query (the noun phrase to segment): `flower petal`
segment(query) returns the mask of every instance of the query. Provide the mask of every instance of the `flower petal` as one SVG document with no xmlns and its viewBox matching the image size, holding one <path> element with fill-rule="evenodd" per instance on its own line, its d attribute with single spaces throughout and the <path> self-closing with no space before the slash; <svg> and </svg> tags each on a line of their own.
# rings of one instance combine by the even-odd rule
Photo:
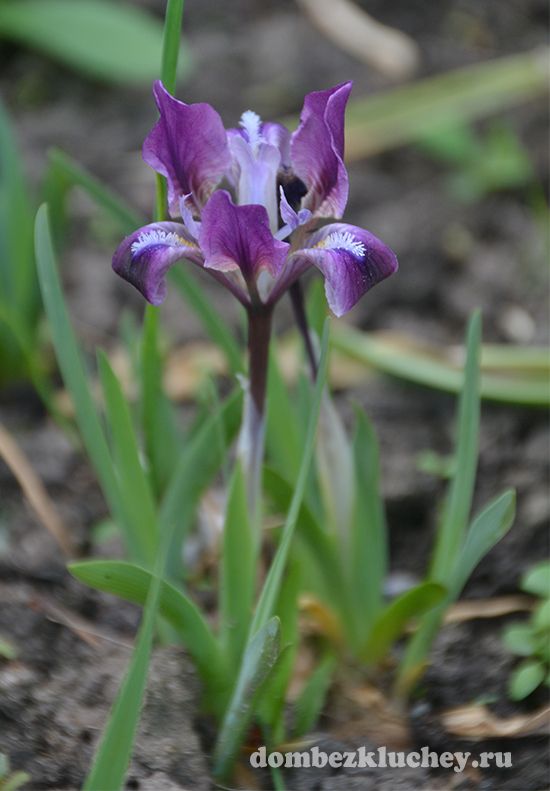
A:
<svg viewBox="0 0 550 791">
<path fill-rule="evenodd" d="M 267 211 L 272 232 L 277 229 L 277 174 L 281 159 L 280 151 L 276 146 L 263 142 L 258 143 L 255 149 L 240 134 L 235 134 L 229 137 L 230 150 L 233 163 L 232 170 L 235 181 L 239 205 L 256 204 L 264 206 Z"/>
<path fill-rule="evenodd" d="M 236 206 L 226 191 L 218 190 L 210 198 L 203 211 L 199 242 L 205 258 L 205 267 L 224 272 L 240 270 L 246 282 L 256 279 L 262 269 L 267 270 L 275 278 L 282 269 L 290 245 L 276 240 L 271 233 L 267 211 L 263 206 L 255 205 Z"/>
<path fill-rule="evenodd" d="M 112 265 L 115 272 L 138 289 L 151 304 L 158 305 L 162 303 L 166 294 L 165 274 L 174 263 L 185 258 L 199 265 L 203 265 L 203 257 L 198 246 L 192 239 L 183 225 L 172 222 L 160 222 L 146 225 L 124 239 L 114 254 Z"/>
<path fill-rule="evenodd" d="M 154 94 L 161 118 L 143 143 L 143 159 L 156 171 L 168 179 L 168 199 L 171 215 L 178 216 L 179 198 L 191 193 L 195 209 L 200 210 L 213 190 L 222 179 L 230 164 L 230 158 L 224 126 L 218 113 L 206 103 L 187 104 L 175 99 L 158 80 L 154 85 Z"/>
<path fill-rule="evenodd" d="M 329 306 L 335 315 L 339 317 L 349 311 L 370 288 L 397 271 L 398 265 L 397 259 L 393 251 L 374 235 L 360 227 L 339 223 L 325 226 L 310 237 L 308 247 L 297 251 L 289 260 L 298 259 L 299 264 L 292 262 L 298 271 L 303 271 L 303 265 L 306 259 L 321 271 L 325 278 L 325 290 Z"/>
<path fill-rule="evenodd" d="M 318 217 L 341 217 L 347 202 L 349 188 L 347 172 L 343 162 L 344 150 L 344 122 L 345 108 L 353 85 L 350 81 L 329 90 L 309 93 L 305 99 L 300 121 L 300 126 L 292 136 L 291 143 L 291 155 L 293 172 L 308 186 L 308 193 L 304 199 L 303 206 L 310 209 Z"/>
</svg>

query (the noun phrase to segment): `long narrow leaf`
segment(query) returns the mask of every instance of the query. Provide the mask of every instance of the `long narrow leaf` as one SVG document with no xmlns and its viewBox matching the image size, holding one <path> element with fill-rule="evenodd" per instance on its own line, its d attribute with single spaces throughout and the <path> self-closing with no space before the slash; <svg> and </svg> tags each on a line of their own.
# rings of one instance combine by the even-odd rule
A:
<svg viewBox="0 0 550 791">
<path fill-rule="evenodd" d="M 279 588 L 294 534 L 303 498 L 312 459 L 316 432 L 323 390 L 326 381 L 328 352 L 329 324 L 327 319 L 323 335 L 321 358 L 312 403 L 305 444 L 303 450 L 300 468 L 296 485 L 278 548 L 270 568 L 259 599 L 250 631 L 252 637 L 268 620 L 272 612 L 278 594 Z"/>
<path fill-rule="evenodd" d="M 158 530 L 154 499 L 147 477 L 140 463 L 139 450 L 129 409 L 119 382 L 105 354 L 100 352 L 98 356 L 99 370 L 105 402 L 106 412 L 113 445 L 113 453 L 122 495 L 126 504 L 126 508 L 131 520 L 135 544 L 139 549 L 138 557 L 152 565 L 158 548 Z"/>
<path fill-rule="evenodd" d="M 278 618 L 274 617 L 269 620 L 257 631 L 247 647 L 233 695 L 219 733 L 214 752 L 214 775 L 220 779 L 226 779 L 232 768 L 236 755 L 252 719 L 255 709 L 255 705 L 263 684 L 267 679 L 277 660 L 280 649 L 280 623 Z"/>
<path fill-rule="evenodd" d="M 175 630 L 188 650 L 206 687 L 219 689 L 224 673 L 224 661 L 218 644 L 209 626 L 192 600 L 186 596 L 165 580 L 161 587 L 159 611 Z M 143 606 L 146 601 L 152 577 L 150 572 L 134 564 L 118 561 L 91 560 L 72 563 L 67 567 L 73 576 L 91 587 Z"/>
<path fill-rule="evenodd" d="M 40 50 L 57 59 L 92 76 L 109 81 L 140 82 L 151 82 L 158 74 L 162 45 L 162 26 L 155 18 L 141 10 L 128 4 L 93 0 L 4 0 L 0 4 L 0 34 Z"/>
<path fill-rule="evenodd" d="M 481 337 L 481 317 L 477 311 L 471 318 L 467 333 L 467 353 L 462 394 L 459 401 L 456 451 L 455 456 L 456 471 L 452 479 L 446 499 L 442 520 L 438 530 L 431 572 L 431 578 L 445 584 L 462 544 L 468 521 L 472 500 L 475 481 L 478 454 L 480 413 L 479 372 Z"/>
<path fill-rule="evenodd" d="M 406 695 L 414 684 L 423 670 L 430 647 L 438 631 L 447 606 L 458 597 L 465 584 L 480 561 L 506 533 L 513 523 L 515 512 L 515 493 L 511 490 L 504 493 L 488 504 L 474 520 L 470 527 L 463 546 L 448 580 L 448 595 L 443 603 L 425 616 L 420 627 L 410 641 L 400 666 L 396 687 L 398 694 Z"/>
<path fill-rule="evenodd" d="M 71 395 L 75 406 L 77 422 L 88 454 L 98 476 L 103 491 L 115 519 L 124 530 L 129 549 L 137 555 L 138 548 L 133 545 L 132 537 L 105 435 L 93 400 L 91 386 L 85 371 L 77 341 L 72 328 L 63 296 L 57 270 L 48 219 L 47 207 L 43 205 L 37 213 L 35 229 L 36 261 L 42 295 L 51 330 L 54 346 L 64 382 Z"/>
<path fill-rule="evenodd" d="M 221 638 L 223 647 L 233 668 L 237 671 L 245 644 L 251 617 L 255 583 L 256 557 L 256 541 L 252 531 L 248 515 L 246 488 L 241 466 L 237 462 L 229 490 L 223 537 L 221 564 L 220 605 Z"/>
</svg>

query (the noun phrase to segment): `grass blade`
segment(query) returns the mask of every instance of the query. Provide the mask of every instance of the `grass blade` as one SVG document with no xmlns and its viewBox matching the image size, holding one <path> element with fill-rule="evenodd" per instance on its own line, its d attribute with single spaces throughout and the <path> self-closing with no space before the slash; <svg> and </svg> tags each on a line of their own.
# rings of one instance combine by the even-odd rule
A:
<svg viewBox="0 0 550 791">
<path fill-rule="evenodd" d="M 463 378 L 462 371 L 444 360 L 415 349 L 408 349 L 370 333 L 366 333 L 341 325 L 334 329 L 331 341 L 333 348 L 358 361 L 394 376 L 416 384 L 452 393 L 461 393 Z M 489 346 L 485 352 L 486 366 L 481 378 L 480 391 L 482 398 L 496 402 L 530 406 L 548 407 L 550 403 L 550 387 L 547 350 L 511 347 L 515 353 L 504 348 L 499 351 L 499 361 L 504 362 L 501 373 L 495 373 L 495 349 Z M 524 357 L 524 362 L 518 365 L 518 359 Z M 517 371 L 519 375 L 511 375 L 510 370 Z"/>
<path fill-rule="evenodd" d="M 193 601 L 168 582 L 163 581 L 160 592 L 159 611 L 179 635 L 194 661 L 198 671 L 206 686 L 219 689 L 224 675 L 224 661 L 218 644 L 209 626 Z M 68 567 L 71 574 L 77 579 L 95 589 L 118 596 L 123 599 L 144 606 L 153 579 L 150 572 L 134 564 L 118 561 L 91 560 L 71 563 Z"/>
<path fill-rule="evenodd" d="M 245 483 L 241 465 L 237 462 L 230 485 L 226 510 L 221 561 L 220 605 L 221 641 L 231 666 L 237 673 L 240 663 L 251 618 L 255 584 L 256 558 L 256 541 L 249 521 Z"/>
<path fill-rule="evenodd" d="M 280 649 L 280 623 L 278 618 L 274 617 L 269 620 L 256 632 L 246 648 L 236 686 L 218 736 L 214 752 L 214 775 L 222 780 L 229 776 L 237 753 L 253 717 L 256 703 L 263 684 L 267 679 L 278 658 Z"/>
<path fill-rule="evenodd" d="M 153 16 L 131 5 L 100 0 L 4 0 L 0 5 L 0 33 L 4 36 L 37 49 L 91 76 L 108 81 L 139 83 L 148 83 L 158 75 L 162 44 L 162 27 Z"/>
<path fill-rule="evenodd" d="M 293 738 L 298 738 L 310 733 L 315 728 L 325 704 L 332 678 L 337 662 L 336 657 L 331 653 L 326 653 L 312 673 L 297 700 L 294 707 L 294 720 L 292 734 Z"/>
<path fill-rule="evenodd" d="M 37 213 L 35 230 L 36 259 L 41 291 L 52 334 L 53 342 L 64 382 L 71 395 L 75 407 L 77 420 L 86 450 L 93 465 L 114 518 L 123 529 L 130 551 L 135 550 L 132 546 L 132 536 L 117 481 L 109 449 L 101 423 L 98 416 L 76 338 L 71 325 L 62 292 L 56 265 L 48 219 L 47 207 L 43 205 Z"/>
<path fill-rule="evenodd" d="M 386 655 L 393 642 L 401 636 L 407 624 L 414 618 L 432 609 L 443 600 L 447 591 L 443 586 L 432 582 L 425 582 L 407 591 L 395 599 L 380 613 L 373 626 L 361 653 L 363 660 L 369 663 L 375 663 Z"/>
<path fill-rule="evenodd" d="M 112 709 L 93 762 L 92 768 L 83 787 L 83 791 L 119 791 L 122 787 L 128 766 L 139 721 L 146 685 L 161 586 L 161 579 L 167 547 L 166 540 L 163 548 L 159 551 L 147 596 L 142 621 L 128 668 Z"/>
<path fill-rule="evenodd" d="M 442 520 L 437 533 L 435 550 L 430 575 L 432 579 L 445 584 L 460 549 L 468 522 L 474 489 L 478 454 L 480 413 L 479 370 L 481 339 L 481 315 L 476 311 L 470 320 L 467 332 L 467 353 L 462 394 L 459 401 L 458 414 L 457 440 L 455 454 L 456 471 L 451 481 L 444 508 Z"/>
<path fill-rule="evenodd" d="M 116 221 L 122 233 L 128 235 L 145 222 L 144 218 L 138 213 L 120 196 L 113 191 L 67 154 L 58 149 L 53 149 L 48 152 L 50 166 L 45 179 L 45 194 L 50 205 L 54 227 L 63 228 L 64 203 L 67 192 L 74 187 L 81 187 L 92 200 L 112 218 Z"/>
<path fill-rule="evenodd" d="M 443 603 L 425 617 L 420 627 L 410 641 L 400 666 L 396 686 L 397 695 L 403 696 L 407 694 L 423 671 L 429 650 L 440 626 L 445 610 L 459 595 L 466 582 L 480 561 L 506 533 L 513 523 L 515 512 L 515 493 L 511 490 L 504 493 L 491 502 L 475 519 L 470 527 L 463 546 L 448 581 L 448 594 Z"/>
<path fill-rule="evenodd" d="M 99 352 L 98 357 L 99 371 L 104 397 L 107 418 L 113 445 L 113 456 L 121 491 L 132 526 L 133 542 L 137 549 L 137 556 L 147 563 L 152 565 L 158 549 L 158 531 L 155 505 L 148 479 L 141 465 L 131 415 L 119 382 L 111 367 L 107 357 L 103 352 Z"/>
<path fill-rule="evenodd" d="M 280 584 L 294 535 L 298 516 L 300 512 L 311 463 L 322 396 L 327 373 L 329 323 L 327 319 L 324 329 L 320 362 L 311 408 L 310 417 L 298 477 L 278 548 L 269 570 L 267 577 L 260 596 L 250 631 L 251 636 L 255 634 L 268 620 L 272 612 L 279 590 Z"/>
<path fill-rule="evenodd" d="M 358 635 L 360 642 L 366 636 L 381 608 L 383 595 L 383 585 L 386 574 L 388 550 L 384 508 L 380 493 L 379 468 L 379 451 L 377 439 L 373 427 L 363 412 L 357 411 L 356 416 L 357 421 L 354 442 L 354 450 L 356 482 L 355 508 L 350 543 L 350 569 L 352 593 L 351 597 L 355 604 Z"/>
</svg>

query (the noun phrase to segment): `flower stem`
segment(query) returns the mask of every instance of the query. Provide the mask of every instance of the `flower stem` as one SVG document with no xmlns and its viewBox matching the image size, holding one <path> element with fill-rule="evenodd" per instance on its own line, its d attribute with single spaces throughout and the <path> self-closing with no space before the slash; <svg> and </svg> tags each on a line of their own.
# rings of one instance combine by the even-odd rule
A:
<svg viewBox="0 0 550 791">
<path fill-rule="evenodd" d="M 306 314 L 303 290 L 300 282 L 298 280 L 290 287 L 289 292 L 296 322 L 303 339 L 305 349 L 309 362 L 313 381 L 315 381 L 318 373 L 318 363 L 309 328 Z"/>
<path fill-rule="evenodd" d="M 248 309 L 248 335 L 249 381 L 244 403 L 243 418 L 238 445 L 238 455 L 243 466 L 247 487 L 248 502 L 251 518 L 259 528 L 261 474 L 264 454 L 265 434 L 265 406 L 270 338 L 272 321 L 272 309 L 263 305 L 261 307 L 253 306 Z"/>
</svg>

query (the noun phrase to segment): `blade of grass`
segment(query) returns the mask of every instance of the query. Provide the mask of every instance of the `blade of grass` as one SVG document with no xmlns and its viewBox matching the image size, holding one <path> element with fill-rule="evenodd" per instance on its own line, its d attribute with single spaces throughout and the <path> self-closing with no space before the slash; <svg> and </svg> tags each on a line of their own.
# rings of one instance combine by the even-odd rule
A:
<svg viewBox="0 0 550 791">
<path fill-rule="evenodd" d="M 251 527 L 248 515 L 245 481 L 240 464 L 237 461 L 230 485 L 226 510 L 221 559 L 220 608 L 221 642 L 230 664 L 237 673 L 240 664 L 251 617 L 255 583 L 256 557 L 257 553 L 255 537 Z"/>
<path fill-rule="evenodd" d="M 132 418 L 120 384 L 105 354 L 101 350 L 98 354 L 98 366 L 104 396 L 107 419 L 112 439 L 114 464 L 117 471 L 122 496 L 126 504 L 133 527 L 136 542 L 139 547 L 139 557 L 152 564 L 158 549 L 158 530 L 155 505 L 148 479 L 141 465 Z"/>
<path fill-rule="evenodd" d="M 406 696 L 424 669 L 431 644 L 440 627 L 446 608 L 457 598 L 468 579 L 480 561 L 506 533 L 512 525 L 515 514 L 515 491 L 509 490 L 490 502 L 474 520 L 471 525 L 460 553 L 456 560 L 453 570 L 448 579 L 448 593 L 444 602 L 424 618 L 418 630 L 410 640 L 400 666 L 396 686 L 397 695 Z"/>
<path fill-rule="evenodd" d="M 350 571 L 352 592 L 351 599 L 355 604 L 358 638 L 360 642 L 364 639 L 378 614 L 382 605 L 383 591 L 383 584 L 386 574 L 388 550 L 384 508 L 380 493 L 379 466 L 379 451 L 377 439 L 372 425 L 363 412 L 357 410 L 354 449 L 356 482 L 355 506 L 350 545 Z"/>
<path fill-rule="evenodd" d="M 480 118 L 544 94 L 548 88 L 547 49 L 538 48 L 530 52 L 500 58 L 459 68 L 437 76 L 418 80 L 411 84 L 394 88 L 374 96 L 352 100 L 348 105 L 346 129 L 346 159 L 350 161 L 416 141 L 435 127 Z M 286 119 L 285 124 L 295 126 L 295 119 Z"/>
<path fill-rule="evenodd" d="M 328 319 L 325 323 L 323 335 L 321 356 L 308 425 L 306 439 L 303 450 L 296 486 L 276 553 L 271 565 L 259 599 L 250 631 L 252 637 L 267 621 L 272 613 L 294 534 L 302 502 L 312 459 L 321 401 L 327 373 L 329 326 Z"/>
<path fill-rule="evenodd" d="M 52 205 L 56 204 L 60 209 L 63 204 L 67 191 L 75 186 L 83 189 L 93 201 L 118 223 L 122 233 L 129 234 L 145 222 L 145 218 L 137 212 L 120 196 L 113 191 L 67 154 L 60 150 L 54 148 L 47 153 L 50 166 L 45 178 L 45 193 L 48 200 Z M 56 217 L 52 207 L 52 218 L 62 227 L 61 217 Z"/>
<path fill-rule="evenodd" d="M 481 339 L 481 315 L 475 311 L 469 323 L 466 343 L 467 353 L 464 374 L 464 384 L 458 407 L 458 420 L 455 459 L 455 472 L 450 484 L 445 503 L 441 522 L 437 532 L 435 548 L 430 575 L 431 579 L 445 584 L 462 544 L 470 512 L 476 476 L 479 440 L 480 406 L 479 384 L 480 374 L 479 370 Z"/>
<path fill-rule="evenodd" d="M 191 655 L 206 688 L 219 689 L 225 674 L 225 665 L 219 645 L 207 623 L 195 603 L 167 581 L 163 581 L 160 594 L 159 611 L 175 630 Z M 143 568 L 133 564 L 121 561 L 90 560 L 70 563 L 68 567 L 69 572 L 77 579 L 95 589 L 118 596 L 123 599 L 143 606 L 146 602 L 152 579 L 151 573 Z"/>
<path fill-rule="evenodd" d="M 84 784 L 83 791 L 120 791 L 129 764 L 144 698 L 158 608 L 162 587 L 162 577 L 170 542 L 170 531 L 166 531 L 158 551 L 153 572 L 147 594 L 142 620 L 130 662 L 115 701 L 94 758 L 91 770 Z"/>
<path fill-rule="evenodd" d="M 35 232 L 36 258 L 41 291 L 52 334 L 52 339 L 64 382 L 71 395 L 75 408 L 77 421 L 87 453 L 93 465 L 110 509 L 116 521 L 124 531 L 125 539 L 129 550 L 135 557 L 139 557 L 139 549 L 128 521 L 125 507 L 122 499 L 105 434 L 94 403 L 91 386 L 86 374 L 78 344 L 71 325 L 62 292 L 56 265 L 49 224 L 47 207 L 43 205 L 37 213 Z"/>
<path fill-rule="evenodd" d="M 337 661 L 333 653 L 327 652 L 321 659 L 313 671 L 297 700 L 294 706 L 294 720 L 292 732 L 293 739 L 298 738 L 310 733 L 315 727 L 326 702 L 326 698 L 328 693 Z"/>
<path fill-rule="evenodd" d="M 333 332 L 331 344 L 334 348 L 350 357 L 384 372 L 413 383 L 453 393 L 460 393 L 462 388 L 462 372 L 443 361 L 387 343 L 371 334 L 365 333 L 341 325 Z M 481 396 L 485 399 L 498 402 L 530 406 L 550 406 L 550 383 L 547 376 L 542 380 L 538 374 L 529 376 L 516 377 L 509 375 L 484 372 L 481 379 Z"/>
<path fill-rule="evenodd" d="M 442 585 L 431 582 L 424 582 L 402 594 L 393 601 L 380 613 L 372 627 L 366 642 L 362 649 L 361 654 L 363 660 L 368 663 L 375 663 L 384 657 L 388 652 L 393 642 L 401 636 L 407 624 L 414 618 L 432 609 L 444 599 L 447 591 Z"/>
<path fill-rule="evenodd" d="M 220 780 L 226 779 L 230 773 L 237 753 L 253 717 L 256 703 L 262 688 L 277 660 L 280 649 L 280 623 L 278 618 L 274 617 L 263 624 L 247 645 L 236 685 L 220 729 L 213 756 L 214 774 Z"/>
</svg>

